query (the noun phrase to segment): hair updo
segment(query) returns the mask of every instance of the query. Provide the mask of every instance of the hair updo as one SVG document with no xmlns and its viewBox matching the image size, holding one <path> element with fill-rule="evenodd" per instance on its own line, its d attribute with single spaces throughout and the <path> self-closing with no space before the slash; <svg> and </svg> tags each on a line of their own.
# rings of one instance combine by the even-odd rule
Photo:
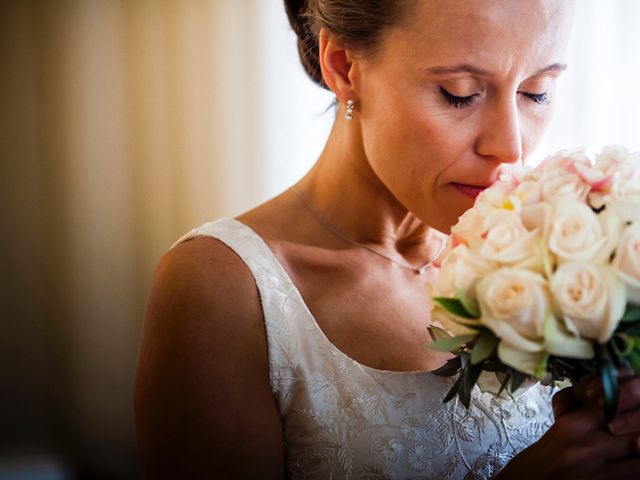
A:
<svg viewBox="0 0 640 480">
<path fill-rule="evenodd" d="M 302 64 L 306 72 L 316 84 L 328 89 L 323 79 L 319 59 L 319 31 L 323 28 L 335 35 L 353 50 L 364 55 L 374 55 L 384 32 L 390 28 L 399 25 L 406 15 L 405 8 L 406 0 L 285 0 L 285 8 L 291 26 L 297 35 L 298 50 Z"/>
</svg>

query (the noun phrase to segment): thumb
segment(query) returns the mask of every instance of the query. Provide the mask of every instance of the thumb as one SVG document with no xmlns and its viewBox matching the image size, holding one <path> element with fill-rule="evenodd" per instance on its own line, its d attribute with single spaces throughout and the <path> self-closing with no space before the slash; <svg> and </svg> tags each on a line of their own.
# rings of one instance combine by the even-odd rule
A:
<svg viewBox="0 0 640 480">
<path fill-rule="evenodd" d="M 580 402 L 573 390 L 573 387 L 569 387 L 561 390 L 552 397 L 552 406 L 555 420 L 568 413 L 574 410 L 580 406 Z"/>
</svg>

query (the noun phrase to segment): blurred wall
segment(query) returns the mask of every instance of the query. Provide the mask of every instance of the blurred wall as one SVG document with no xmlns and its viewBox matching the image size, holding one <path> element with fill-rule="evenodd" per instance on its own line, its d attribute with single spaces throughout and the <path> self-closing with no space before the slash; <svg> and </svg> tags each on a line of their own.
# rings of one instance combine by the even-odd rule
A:
<svg viewBox="0 0 640 480">
<path fill-rule="evenodd" d="M 58 0 L 2 2 L 0 17 L 0 85 L 3 99 L 0 117 L 0 306 L 0 478 L 3 464 L 16 463 L 28 455 L 56 460 L 69 472 L 84 478 L 134 478 L 136 469 L 131 407 L 134 363 L 149 279 L 158 256 L 183 232 L 207 220 L 238 213 L 266 198 L 265 163 L 260 159 L 266 139 L 258 125 L 263 119 L 262 63 L 259 54 L 264 25 L 260 2 L 246 0 L 192 1 L 120 1 Z"/>
</svg>

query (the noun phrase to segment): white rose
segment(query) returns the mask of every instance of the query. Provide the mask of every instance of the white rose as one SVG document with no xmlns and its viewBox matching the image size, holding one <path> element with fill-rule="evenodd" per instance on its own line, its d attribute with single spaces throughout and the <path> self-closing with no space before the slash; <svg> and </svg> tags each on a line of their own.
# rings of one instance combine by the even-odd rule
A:
<svg viewBox="0 0 640 480">
<path fill-rule="evenodd" d="M 535 170 L 538 173 L 551 170 L 551 169 L 558 170 L 569 170 L 575 163 L 579 163 L 587 165 L 591 163 L 586 153 L 585 147 L 580 147 L 573 150 L 561 150 L 554 154 L 545 158 Z"/>
<path fill-rule="evenodd" d="M 614 201 L 609 205 L 607 209 L 615 213 L 618 218 L 623 222 L 640 222 L 640 196 L 627 196 Z"/>
<path fill-rule="evenodd" d="M 640 154 L 636 153 L 637 154 L 631 154 L 617 166 L 613 188 L 614 198 L 619 198 L 632 195 L 633 196 L 640 196 Z"/>
<path fill-rule="evenodd" d="M 522 206 L 535 204 L 541 200 L 542 191 L 540 182 L 531 178 L 525 178 L 516 188 L 512 196 L 516 198 Z"/>
<path fill-rule="evenodd" d="M 539 181 L 541 190 L 540 193 L 542 200 L 552 203 L 575 200 L 582 201 L 586 198 L 590 188 L 581 179 L 577 174 L 564 171 L 564 170 L 553 169 L 543 172 Z"/>
<path fill-rule="evenodd" d="M 483 223 L 485 217 L 474 207 L 464 212 L 459 218 L 458 222 L 451 229 L 451 237 L 454 249 L 459 243 L 465 243 L 469 248 L 474 248 L 482 242 L 481 236 Z"/>
<path fill-rule="evenodd" d="M 640 224 L 631 224 L 623 233 L 620 239 L 613 262 L 613 266 L 618 270 L 620 276 L 625 283 L 628 300 L 636 304 L 640 304 Z"/>
<path fill-rule="evenodd" d="M 475 298 L 475 285 L 480 278 L 497 267 L 494 262 L 490 262 L 471 253 L 466 245 L 460 244 L 452 250 L 450 254 L 443 261 L 438 277 L 433 286 L 433 292 L 434 296 L 450 297 L 456 297 L 456 290 L 459 290 L 472 298 Z"/>
<path fill-rule="evenodd" d="M 434 305 L 431 314 L 431 324 L 442 328 L 451 335 L 454 336 L 464 335 L 477 333 L 477 330 L 467 327 L 462 323 L 461 323 L 459 318 L 447 311 L 439 305 Z M 465 323 L 474 323 L 467 321 L 465 318 Z"/>
<path fill-rule="evenodd" d="M 595 162 L 596 166 L 605 166 L 619 163 L 627 159 L 629 153 L 627 148 L 623 146 L 617 145 L 608 145 L 603 147 L 599 153 L 595 157 Z"/>
<path fill-rule="evenodd" d="M 484 218 L 495 210 L 508 209 L 514 209 L 508 199 L 514 190 L 515 186 L 511 181 L 499 180 L 490 187 L 481 192 L 477 198 L 474 207 Z"/>
<path fill-rule="evenodd" d="M 586 204 L 575 201 L 568 201 L 562 204 L 557 204 L 548 241 L 549 250 L 557 255 L 559 263 L 571 261 L 590 261 L 601 254 L 601 250 L 607 242 L 603 227 L 599 218 Z"/>
<path fill-rule="evenodd" d="M 560 265 L 556 271 L 551 281 L 551 289 L 556 307 L 571 332 L 583 338 L 594 339 L 602 343 L 608 341 L 618 324 L 624 313 L 626 303 L 625 286 L 613 269 L 607 266 L 601 266 L 588 263 L 572 262 Z"/>
<path fill-rule="evenodd" d="M 513 264 L 527 260 L 535 255 L 533 243 L 533 238 L 536 234 L 536 231 L 529 232 L 524 226 L 519 215 L 512 211 L 506 210 L 496 210 L 489 215 L 484 221 L 483 230 L 484 241 L 479 249 L 479 253 L 482 257 L 491 261 L 498 262 L 505 264 Z"/>
<path fill-rule="evenodd" d="M 548 299 L 545 290 L 545 279 L 540 275 L 523 269 L 503 268 L 490 273 L 478 282 L 477 288 L 478 298 L 481 310 L 481 322 L 487 326 L 507 346 L 519 351 L 528 352 L 540 352 L 543 348 L 543 342 L 545 314 L 548 308 Z"/>
</svg>

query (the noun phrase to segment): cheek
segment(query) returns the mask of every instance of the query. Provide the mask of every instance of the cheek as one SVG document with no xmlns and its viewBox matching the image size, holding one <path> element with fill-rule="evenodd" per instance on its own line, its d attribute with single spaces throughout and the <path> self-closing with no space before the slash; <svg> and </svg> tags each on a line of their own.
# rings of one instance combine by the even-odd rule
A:
<svg viewBox="0 0 640 480">
<path fill-rule="evenodd" d="M 529 155 L 535 151 L 549 126 L 553 117 L 554 109 L 553 103 L 545 107 L 544 111 L 534 115 L 525 116 L 522 121 L 521 129 L 524 157 L 525 161 Z"/>
</svg>

